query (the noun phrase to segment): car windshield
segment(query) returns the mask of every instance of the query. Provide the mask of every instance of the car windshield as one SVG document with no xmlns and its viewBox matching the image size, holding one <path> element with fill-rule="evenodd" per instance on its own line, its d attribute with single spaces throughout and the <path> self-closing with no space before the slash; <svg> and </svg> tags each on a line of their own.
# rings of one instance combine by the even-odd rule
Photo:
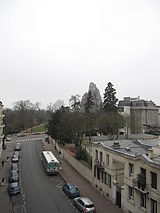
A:
<svg viewBox="0 0 160 213">
<path fill-rule="evenodd" d="M 91 205 L 85 205 L 86 208 L 93 208 L 94 206 L 94 204 L 89 204 Z"/>
<path fill-rule="evenodd" d="M 17 186 L 11 186 L 10 188 L 16 190 L 20 188 Z"/>
<path fill-rule="evenodd" d="M 10 186 L 11 187 L 18 187 L 18 183 L 16 181 L 15 183 L 11 183 Z"/>
<path fill-rule="evenodd" d="M 78 190 L 78 188 L 74 186 L 71 186 L 70 191 L 73 192 L 77 192 Z"/>
<path fill-rule="evenodd" d="M 50 164 L 52 168 L 54 167 L 58 167 L 60 165 L 56 162 L 53 162 Z"/>
</svg>

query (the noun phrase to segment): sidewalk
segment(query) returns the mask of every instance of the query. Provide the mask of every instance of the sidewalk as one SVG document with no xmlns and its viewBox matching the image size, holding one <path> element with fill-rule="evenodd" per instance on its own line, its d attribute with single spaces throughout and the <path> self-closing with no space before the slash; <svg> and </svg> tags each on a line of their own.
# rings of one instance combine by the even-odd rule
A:
<svg viewBox="0 0 160 213">
<path fill-rule="evenodd" d="M 94 203 L 96 208 L 96 212 L 99 213 L 122 213 L 123 211 L 119 208 L 118 208 L 114 205 L 106 198 L 97 190 L 83 177 L 72 167 L 69 165 L 65 159 L 61 160 L 62 164 L 62 168 L 61 175 L 65 181 L 69 182 L 74 183 L 77 185 L 80 190 L 82 196 L 85 196 L 91 199 Z M 58 151 L 54 149 L 53 143 L 48 144 L 47 142 L 44 142 L 44 146 L 46 150 L 48 150 L 52 151 L 57 158 L 60 161 Z"/>
<path fill-rule="evenodd" d="M 0 212 L 9 213 L 11 212 L 11 202 L 10 198 L 8 194 L 8 182 L 9 172 L 11 164 L 11 162 L 10 157 L 12 156 L 14 147 L 12 143 L 13 142 L 8 142 L 11 144 L 7 144 L 6 149 L 2 151 L 2 154 L 0 162 Z M 1 185 L 2 179 L 2 178 L 6 177 L 5 178 L 4 185 Z M 2 160 L 5 160 L 4 165 L 2 168 Z M 9 160 L 7 162 L 7 156 L 9 156 Z"/>
</svg>

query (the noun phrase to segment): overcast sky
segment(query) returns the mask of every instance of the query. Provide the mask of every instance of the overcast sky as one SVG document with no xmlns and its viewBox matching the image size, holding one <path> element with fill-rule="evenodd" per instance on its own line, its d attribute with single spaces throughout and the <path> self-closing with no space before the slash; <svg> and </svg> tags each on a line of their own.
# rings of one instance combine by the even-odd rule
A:
<svg viewBox="0 0 160 213">
<path fill-rule="evenodd" d="M 156 104 L 160 105 L 160 98 L 159 94 L 160 88 L 160 0 L 24 0 L 0 0 L 0 99 L 3 103 L 5 107 L 12 107 L 13 102 L 21 100 L 29 100 L 34 103 L 38 101 L 42 103 L 42 107 L 46 107 L 50 102 L 54 103 L 58 99 L 64 99 L 66 106 L 71 95 L 78 94 L 82 96 L 87 90 L 90 82 L 94 82 L 100 90 L 102 97 L 106 86 L 109 81 L 113 84 L 117 92 L 117 98 L 121 99 L 125 96 L 137 97 L 138 96 L 146 100 L 153 100 Z"/>
</svg>

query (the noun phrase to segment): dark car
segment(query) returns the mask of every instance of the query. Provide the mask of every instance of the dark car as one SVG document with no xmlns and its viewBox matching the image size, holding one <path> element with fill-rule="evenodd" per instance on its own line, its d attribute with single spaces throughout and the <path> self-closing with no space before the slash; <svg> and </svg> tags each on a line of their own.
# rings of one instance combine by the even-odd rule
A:
<svg viewBox="0 0 160 213">
<path fill-rule="evenodd" d="M 20 152 L 18 151 L 14 151 L 14 155 L 17 155 L 20 159 Z"/>
<path fill-rule="evenodd" d="M 15 149 L 15 151 L 20 151 L 21 148 L 20 143 L 17 143 Z"/>
<path fill-rule="evenodd" d="M 18 182 L 14 182 L 9 184 L 9 188 L 8 189 L 9 195 L 15 195 L 19 193 L 20 193 L 19 183 Z"/>
<path fill-rule="evenodd" d="M 18 166 L 18 164 L 16 163 L 12 163 L 11 166 L 11 171 L 19 172 L 17 171 L 19 171 Z"/>
<path fill-rule="evenodd" d="M 88 198 L 84 197 L 77 197 L 76 199 L 75 197 L 73 202 L 76 207 L 82 212 L 88 212 L 92 213 L 96 212 L 93 202 Z"/>
<path fill-rule="evenodd" d="M 9 176 L 9 181 L 10 183 L 14 182 L 18 182 L 19 178 L 18 173 L 15 171 L 11 171 L 10 178 Z"/>
<path fill-rule="evenodd" d="M 69 183 L 67 183 L 63 185 L 63 190 L 69 198 L 73 198 L 78 197 L 80 196 L 80 192 L 78 188 L 75 184 Z"/>
</svg>

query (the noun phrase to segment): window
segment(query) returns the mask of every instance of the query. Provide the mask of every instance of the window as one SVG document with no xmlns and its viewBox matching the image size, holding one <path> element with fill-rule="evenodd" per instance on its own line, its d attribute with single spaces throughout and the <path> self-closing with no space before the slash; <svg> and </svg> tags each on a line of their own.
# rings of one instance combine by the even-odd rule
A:
<svg viewBox="0 0 160 213">
<path fill-rule="evenodd" d="M 157 174 L 153 172 L 151 172 L 151 187 L 155 189 L 157 189 Z"/>
<path fill-rule="evenodd" d="M 146 169 L 142 168 L 141 169 L 142 176 L 143 174 L 146 179 Z"/>
<path fill-rule="evenodd" d="M 109 156 L 110 155 L 106 154 L 106 165 L 109 165 Z"/>
<path fill-rule="evenodd" d="M 104 176 L 104 181 L 105 185 L 107 182 L 106 177 L 107 179 L 106 173 L 105 171 Z"/>
<path fill-rule="evenodd" d="M 151 213 L 157 213 L 157 201 L 156 201 L 152 199 L 151 200 Z"/>
<path fill-rule="evenodd" d="M 146 195 L 142 193 L 140 195 L 140 203 L 141 207 L 146 208 Z"/>
<path fill-rule="evenodd" d="M 104 173 L 102 169 L 101 174 L 101 178 L 102 184 L 104 179 L 103 176 Z"/>
<path fill-rule="evenodd" d="M 111 187 L 111 175 L 107 174 L 107 183 L 109 186 L 110 189 Z"/>
<path fill-rule="evenodd" d="M 141 167 L 141 171 L 139 175 L 138 176 L 138 188 L 142 189 L 143 190 L 147 189 L 146 188 L 146 169 L 142 168 Z"/>
<path fill-rule="evenodd" d="M 130 177 L 133 176 L 134 172 L 134 165 L 130 163 L 129 164 L 129 175 Z"/>
<path fill-rule="evenodd" d="M 129 199 L 133 199 L 134 197 L 134 189 L 133 188 L 129 186 Z"/>
<path fill-rule="evenodd" d="M 102 162 L 103 158 L 102 152 L 100 152 L 100 162 Z"/>
<path fill-rule="evenodd" d="M 94 166 L 94 177 L 96 177 L 96 166 Z"/>
<path fill-rule="evenodd" d="M 100 170 L 101 169 L 97 168 L 97 179 L 100 180 Z"/>
<path fill-rule="evenodd" d="M 96 159 L 98 159 L 98 150 L 96 150 Z"/>
</svg>

